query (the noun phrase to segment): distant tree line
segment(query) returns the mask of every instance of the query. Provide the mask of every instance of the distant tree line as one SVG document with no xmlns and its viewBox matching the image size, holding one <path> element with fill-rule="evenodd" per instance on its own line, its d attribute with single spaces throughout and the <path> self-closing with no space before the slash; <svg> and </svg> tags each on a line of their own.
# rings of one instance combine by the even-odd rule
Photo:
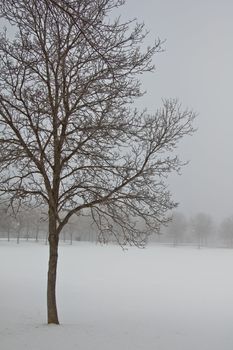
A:
<svg viewBox="0 0 233 350">
<path fill-rule="evenodd" d="M 233 248 L 233 215 L 222 220 L 221 224 L 216 224 L 211 216 L 205 213 L 198 213 L 190 218 L 187 218 L 182 212 L 174 212 L 169 223 L 165 226 L 162 226 L 160 232 L 151 236 L 148 242 L 153 243 L 166 244 L 174 246 L 188 245 L 200 247 L 222 247 Z M 47 208 L 27 210 L 29 208 L 21 208 L 19 212 L 15 213 L 3 205 L 0 205 L 0 238 L 8 241 L 16 240 L 18 244 L 21 240 L 26 240 L 43 241 L 47 243 L 48 237 L 47 220 Z M 80 241 L 95 242 L 99 241 L 103 243 L 114 242 L 114 237 L 110 236 L 108 242 L 99 237 L 98 227 L 93 221 L 91 216 L 86 212 L 74 218 L 63 230 L 61 234 L 61 241 L 71 244 L 75 241 Z M 142 224 L 139 217 L 138 225 Z"/>
<path fill-rule="evenodd" d="M 187 218 L 183 213 L 179 212 L 174 212 L 170 222 L 169 222 L 167 226 L 162 227 L 159 235 L 151 237 L 151 242 L 173 245 L 173 246 L 186 245 L 197 246 L 198 248 L 205 247 L 220 247 L 233 248 L 233 215 L 224 219 L 218 224 L 215 223 L 211 215 L 201 212 L 196 214 L 190 218 Z"/>
<path fill-rule="evenodd" d="M 48 239 L 48 223 L 47 208 L 27 210 L 29 208 L 21 208 L 19 212 L 15 213 L 3 204 L 0 208 L 0 238 L 8 240 L 16 240 L 18 244 L 22 240 L 44 241 L 47 245 Z M 83 214 L 78 217 L 74 217 L 64 229 L 61 234 L 61 241 L 71 243 L 74 241 L 85 241 L 96 242 L 97 238 L 97 230 L 90 220 L 90 216 Z"/>
</svg>

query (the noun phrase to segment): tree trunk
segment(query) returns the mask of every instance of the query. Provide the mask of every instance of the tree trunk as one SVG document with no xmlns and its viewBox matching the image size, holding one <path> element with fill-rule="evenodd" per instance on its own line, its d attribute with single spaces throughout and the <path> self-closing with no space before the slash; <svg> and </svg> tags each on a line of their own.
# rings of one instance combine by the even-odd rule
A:
<svg viewBox="0 0 233 350">
<path fill-rule="evenodd" d="M 17 234 L 17 244 L 19 244 L 20 236 L 20 229 L 18 229 Z"/>
<path fill-rule="evenodd" d="M 37 223 L 36 230 L 36 242 L 38 242 L 39 234 L 39 227 Z"/>
<path fill-rule="evenodd" d="M 56 231 L 56 222 L 55 218 L 50 217 L 49 220 L 49 238 L 48 236 L 49 244 L 49 266 L 48 270 L 47 293 L 47 304 L 48 320 L 48 324 L 59 324 L 56 301 L 56 279 L 57 271 L 58 249 L 58 245 L 59 239 L 58 234 Z"/>
</svg>

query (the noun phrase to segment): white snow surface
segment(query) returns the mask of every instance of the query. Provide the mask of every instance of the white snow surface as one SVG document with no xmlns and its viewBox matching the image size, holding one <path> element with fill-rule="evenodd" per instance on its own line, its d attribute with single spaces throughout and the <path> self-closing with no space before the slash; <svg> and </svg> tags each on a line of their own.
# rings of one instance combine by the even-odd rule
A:
<svg viewBox="0 0 233 350">
<path fill-rule="evenodd" d="M 18 245 L 14 242 L 6 242 L 0 241 L 0 350 L 7 350 L 178 350 L 233 350 L 233 251 L 224 249 L 194 249 L 196 248 L 150 246 L 145 249 L 129 248 L 126 252 L 116 246 L 102 246 L 86 243 L 76 243 L 72 245 L 61 245 L 59 249 L 59 259 L 57 297 L 60 325 L 46 325 L 46 287 L 48 247 L 40 243 L 25 242 Z"/>
</svg>

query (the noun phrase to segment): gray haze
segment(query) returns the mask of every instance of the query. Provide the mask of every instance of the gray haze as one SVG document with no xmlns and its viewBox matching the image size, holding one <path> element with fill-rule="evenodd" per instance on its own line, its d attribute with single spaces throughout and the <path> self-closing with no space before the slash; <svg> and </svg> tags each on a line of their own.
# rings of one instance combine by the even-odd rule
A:
<svg viewBox="0 0 233 350">
<path fill-rule="evenodd" d="M 183 160 L 190 160 L 190 164 L 182 170 L 182 176 L 172 175 L 169 179 L 169 185 L 175 200 L 180 203 L 179 210 L 189 216 L 201 211 L 211 214 L 217 221 L 233 214 L 233 159 L 232 155 L 233 145 L 232 130 L 233 122 L 232 93 L 233 70 L 232 66 L 233 58 L 232 40 L 233 36 L 233 2 L 229 0 L 143 0 L 127 0 L 127 4 L 119 9 L 123 20 L 137 17 L 139 22 L 144 21 L 150 33 L 148 37 L 148 44 L 152 43 L 156 37 L 166 41 L 163 46 L 164 52 L 156 55 L 155 60 L 156 70 L 154 74 L 146 74 L 143 80 L 143 87 L 149 92 L 141 100 L 139 105 L 143 110 L 146 106 L 151 113 L 160 106 L 162 98 L 178 98 L 185 107 L 191 108 L 199 114 L 196 121 L 197 133 L 192 137 L 185 138 L 177 151 Z"/>
<path fill-rule="evenodd" d="M 128 0 L 126 6 L 120 9 L 124 18 L 138 17 L 139 22 L 144 21 L 150 32 L 149 39 L 159 38 L 166 39 L 164 46 L 165 52 L 159 54 L 155 57 L 156 73 L 145 76 L 144 87 L 148 92 L 141 102 L 142 107 L 148 107 L 150 111 L 159 106 L 162 97 L 177 97 L 185 107 L 190 107 L 198 113 L 196 124 L 198 130 L 194 137 L 184 139 L 178 150 L 183 160 L 190 160 L 190 164 L 182 171 L 182 176 L 172 176 L 169 183 L 175 199 L 180 203 L 179 209 L 187 215 L 192 215 L 197 212 L 203 211 L 213 215 L 216 221 L 233 214 L 233 159 L 232 155 L 233 145 L 232 129 L 233 121 L 232 95 L 233 67 L 232 69 L 233 55 L 232 39 L 233 35 L 233 2 L 229 0 L 147 0 L 143 1 L 135 0 Z"/>
</svg>

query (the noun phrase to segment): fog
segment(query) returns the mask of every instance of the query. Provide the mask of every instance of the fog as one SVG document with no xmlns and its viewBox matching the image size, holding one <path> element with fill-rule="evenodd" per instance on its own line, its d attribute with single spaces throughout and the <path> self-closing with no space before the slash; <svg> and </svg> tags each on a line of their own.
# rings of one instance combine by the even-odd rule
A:
<svg viewBox="0 0 233 350">
<path fill-rule="evenodd" d="M 143 1 L 128 0 L 126 6 L 121 9 L 123 18 L 132 18 L 137 17 L 139 22 L 143 21 L 150 32 L 148 39 L 148 44 L 158 37 L 166 42 L 163 45 L 164 52 L 157 54 L 154 59 L 156 70 L 154 74 L 148 74 L 144 77 L 143 85 L 147 92 L 140 103 L 140 107 L 145 108 L 152 112 L 160 105 L 162 97 L 178 97 L 183 106 L 191 108 L 199 114 L 196 122 L 197 132 L 193 137 L 184 139 L 177 151 L 181 158 L 190 162 L 182 171 L 182 176 L 172 176 L 169 180 L 169 186 L 174 195 L 174 199 L 180 203 L 179 210 L 190 216 L 198 212 L 205 212 L 213 216 L 219 222 L 225 217 L 232 215 L 232 197 L 233 187 L 232 183 L 233 163 L 231 153 L 233 148 L 232 127 L 232 84 L 233 72 L 232 68 L 233 52 L 231 43 L 233 34 L 233 24 L 232 19 L 233 5 L 232 1 L 226 0 L 221 1 L 161 0 L 149 0 Z"/>
<path fill-rule="evenodd" d="M 233 215 L 232 202 L 233 184 L 232 186 L 233 163 L 231 152 L 233 148 L 232 127 L 232 107 L 231 103 L 233 70 L 232 71 L 233 51 L 231 44 L 233 33 L 233 24 L 232 19 L 233 3 L 229 0 L 208 0 L 204 1 L 198 0 L 147 0 L 143 2 L 138 0 L 127 0 L 126 5 L 119 9 L 122 19 L 137 18 L 139 22 L 145 22 L 145 26 L 150 32 L 147 39 L 146 44 L 153 44 L 154 39 L 159 38 L 165 42 L 162 47 L 163 51 L 155 56 L 154 61 L 156 68 L 155 72 L 146 74 L 143 78 L 143 87 L 148 93 L 137 103 L 141 109 L 147 108 L 152 113 L 160 106 L 162 98 L 178 98 L 184 107 L 190 108 L 197 112 L 198 116 L 195 124 L 197 131 L 194 136 L 185 138 L 176 151 L 183 160 L 190 162 L 182 171 L 181 176 L 174 174 L 167 181 L 174 198 L 179 204 L 179 211 L 190 217 L 200 212 L 208 213 L 219 223 L 225 218 Z M 13 33 L 12 28 L 8 31 Z"/>
<path fill-rule="evenodd" d="M 183 161 L 190 161 L 179 176 L 174 174 L 167 179 L 174 200 L 180 203 L 173 220 L 166 227 L 162 227 L 160 234 L 152 238 L 145 250 L 128 247 L 127 254 L 115 245 L 116 241 L 109 239 L 109 245 L 98 244 L 98 230 L 90 221 L 89 215 L 72 218 L 61 233 L 59 252 L 59 276 L 57 286 L 57 297 L 62 324 L 60 328 L 46 327 L 42 323 L 46 315 L 45 304 L 46 278 L 48 255 L 48 228 L 45 214 L 48 208 L 30 210 L 22 208 L 16 219 L 4 206 L 0 206 L 0 273 L 2 282 L 0 304 L 1 349 L 8 350 L 19 349 L 47 350 L 53 348 L 57 350 L 70 349 L 100 350 L 159 349 L 181 349 L 231 350 L 233 342 L 232 324 L 233 320 L 232 303 L 233 284 L 231 268 L 233 261 L 232 249 L 214 249 L 217 248 L 233 248 L 233 235 L 232 182 L 233 163 L 231 152 L 233 148 L 231 107 L 233 50 L 231 45 L 233 30 L 232 14 L 233 2 L 226 0 L 219 1 L 183 0 L 127 0 L 127 4 L 119 9 L 123 20 L 137 17 L 139 22 L 144 21 L 150 33 L 147 39 L 148 46 L 157 37 L 164 41 L 163 52 L 156 54 L 154 61 L 156 68 L 155 74 L 146 74 L 143 79 L 143 86 L 148 92 L 137 104 L 142 110 L 146 108 L 152 113 L 160 107 L 162 98 L 178 98 L 182 105 L 196 111 L 198 115 L 195 124 L 197 131 L 194 136 L 185 138 L 175 151 Z"/>
</svg>

